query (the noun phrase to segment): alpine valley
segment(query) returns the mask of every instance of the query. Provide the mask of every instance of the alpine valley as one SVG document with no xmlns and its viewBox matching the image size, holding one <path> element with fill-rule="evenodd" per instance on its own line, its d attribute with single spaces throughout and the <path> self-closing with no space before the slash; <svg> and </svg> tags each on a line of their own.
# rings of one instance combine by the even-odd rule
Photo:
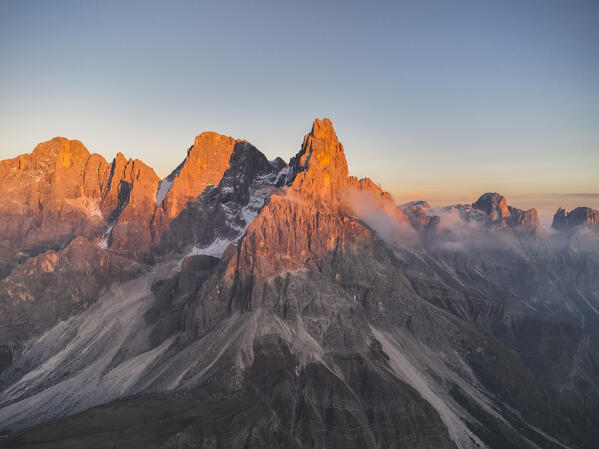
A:
<svg viewBox="0 0 599 449">
<path fill-rule="evenodd" d="M 316 120 L 292 160 L 269 160 L 249 142 L 210 132 L 200 134 L 173 173 L 161 180 L 150 166 L 119 154 L 110 162 L 88 151 L 81 142 L 60 137 L 39 144 L 31 153 L 0 162 L 0 447 L 23 448 L 208 448 L 212 449 L 289 448 L 301 449 L 428 448 L 596 448 L 599 441 L 599 211 L 584 207 L 556 212 L 551 229 L 541 227 L 536 210 L 517 210 L 499 193 L 484 193 L 476 202 L 432 209 L 424 200 L 398 205 L 371 180 L 350 177 L 344 151 L 329 119 Z"/>
</svg>

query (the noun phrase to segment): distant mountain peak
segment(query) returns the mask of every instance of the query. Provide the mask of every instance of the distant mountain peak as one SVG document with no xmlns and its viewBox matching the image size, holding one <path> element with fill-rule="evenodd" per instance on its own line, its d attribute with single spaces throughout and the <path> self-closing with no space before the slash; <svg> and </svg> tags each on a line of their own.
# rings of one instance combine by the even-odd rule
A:
<svg viewBox="0 0 599 449">
<path fill-rule="evenodd" d="M 596 210 L 589 207 L 578 207 L 569 212 L 562 208 L 559 208 L 554 215 L 552 224 L 552 228 L 558 230 L 563 230 L 572 229 L 577 227 L 581 227 L 599 230 L 599 210 Z"/>
<path fill-rule="evenodd" d="M 478 209 L 490 216 L 495 216 L 498 218 L 506 218 L 511 216 L 505 197 L 496 192 L 487 192 L 480 197 L 476 202 L 472 204 L 472 208 Z"/>
<path fill-rule="evenodd" d="M 475 221 L 500 228 L 509 228 L 525 234 L 534 234 L 540 227 L 537 210 L 533 208 L 526 210 L 522 210 L 508 205 L 505 197 L 499 193 L 493 192 L 488 192 L 480 196 L 478 200 L 470 205 L 466 204 L 461 204 L 445 207 L 446 210 L 456 209 L 462 218 L 469 221 Z"/>
</svg>

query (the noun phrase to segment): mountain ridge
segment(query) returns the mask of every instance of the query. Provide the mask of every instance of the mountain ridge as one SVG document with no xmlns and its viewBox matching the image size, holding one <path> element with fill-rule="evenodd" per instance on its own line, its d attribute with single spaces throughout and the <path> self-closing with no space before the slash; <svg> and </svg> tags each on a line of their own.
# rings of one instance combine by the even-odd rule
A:
<svg viewBox="0 0 599 449">
<path fill-rule="evenodd" d="M 536 213 L 512 208 L 500 194 L 488 193 L 471 205 L 434 211 L 419 202 L 399 206 L 371 180 L 350 177 L 344 152 L 329 119 L 316 120 L 290 164 L 269 160 L 249 142 L 209 133 L 198 135 L 183 162 L 163 181 L 149 167 L 118 154 L 111 165 L 95 157 L 88 195 L 99 200 L 100 215 L 59 212 L 68 219 L 65 234 L 84 228 L 83 217 L 96 224 L 87 234 L 60 241 L 65 235 L 54 233 L 40 252 L 16 261 L 0 284 L 2 315 L 0 346 L 13 354 L 0 371 L 0 427 L 17 432 L 9 441 L 16 446 L 29 443 L 42 447 L 49 438 L 59 447 L 76 440 L 90 448 L 107 443 L 109 427 L 93 417 L 128 409 L 135 421 L 148 403 L 169 408 L 186 419 L 172 421 L 158 414 L 140 420 L 128 443 L 134 447 L 178 447 L 185 442 L 207 448 L 228 440 L 230 447 L 463 447 L 564 447 L 561 443 L 591 448 L 596 426 L 592 417 L 599 401 L 597 336 L 591 332 L 597 320 L 596 255 L 563 245 L 559 235 L 537 233 Z M 68 156 L 57 157 L 61 167 L 82 171 L 80 144 L 58 140 L 56 152 L 68 145 Z M 51 205 L 80 199 L 87 190 L 69 187 Z M 205 413 L 189 406 L 202 401 L 219 411 L 216 427 Z M 86 300 L 78 303 L 64 293 L 86 287 Z M 76 429 L 81 424 L 97 426 L 90 437 Z M 234 427 L 223 423 L 231 410 L 238 410 Z M 48 420 L 58 420 L 65 432 L 58 436 Z M 19 299 L 18 289 L 25 288 L 31 298 Z M 56 287 L 46 295 L 40 285 Z M 0 170 L 0 191 L 6 181 Z"/>
</svg>

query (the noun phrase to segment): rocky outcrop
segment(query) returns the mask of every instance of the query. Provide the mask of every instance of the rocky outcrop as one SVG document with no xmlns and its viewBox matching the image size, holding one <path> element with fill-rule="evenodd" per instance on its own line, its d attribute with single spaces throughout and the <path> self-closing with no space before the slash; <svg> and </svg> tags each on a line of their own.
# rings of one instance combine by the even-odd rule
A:
<svg viewBox="0 0 599 449">
<path fill-rule="evenodd" d="M 472 209 L 475 209 L 483 213 L 491 221 L 496 221 L 506 219 L 511 216 L 506 200 L 503 196 L 497 193 L 485 193 L 474 203 L 472 205 Z"/>
<path fill-rule="evenodd" d="M 300 152 L 288 164 L 292 172 L 289 189 L 282 194 L 273 195 L 258 217 L 248 228 L 246 237 L 242 240 L 234 260 L 230 265 L 231 275 L 235 272 L 239 275 L 264 278 L 286 271 L 295 271 L 328 253 L 347 250 L 357 246 L 367 246 L 365 241 L 372 238 L 371 232 L 358 219 L 363 213 L 363 205 L 387 214 L 399 223 L 408 223 L 407 217 L 397 208 L 390 195 L 384 192 L 369 179 L 359 180 L 348 176 L 348 169 L 342 145 L 338 140 L 330 120 L 325 118 L 314 122 L 311 132 L 305 136 Z"/>
<path fill-rule="evenodd" d="M 457 210 L 461 218 L 467 221 L 472 221 L 480 223 L 491 229 L 510 229 L 522 234 L 529 235 L 535 234 L 539 228 L 538 214 L 536 209 L 530 209 L 525 211 L 508 205 L 505 197 L 497 193 L 485 193 L 475 202 L 470 205 L 462 204 L 447 207 L 445 210 Z"/>
<path fill-rule="evenodd" d="M 311 201 L 317 206 L 327 208 L 341 206 L 345 199 L 344 195 L 349 183 L 348 168 L 343 148 L 337 137 L 330 120 L 326 118 L 322 120 L 315 119 L 311 132 L 305 136 L 300 152 L 292 159 L 289 165 L 295 174 L 290 190 L 294 193 L 298 194 Z"/>
<path fill-rule="evenodd" d="M 258 214 L 272 193 L 276 191 L 281 171 L 287 166 L 269 162 L 264 155 L 248 142 L 240 141 L 235 144 L 227 168 L 217 185 L 209 185 L 195 201 L 189 203 L 171 222 L 169 227 L 162 236 L 159 247 L 160 252 L 181 250 L 192 245 L 200 250 L 212 244 L 219 245 L 223 251 L 229 243 L 238 240 L 251 222 Z"/>
<path fill-rule="evenodd" d="M 161 200 L 156 210 L 153 221 L 153 239 L 155 243 L 159 242 L 162 235 L 168 228 L 172 220 L 190 203 L 196 200 L 208 185 L 218 185 L 228 167 L 231 155 L 238 140 L 212 132 L 205 132 L 196 137 L 194 144 L 188 151 L 187 157 L 183 162 L 161 185 L 163 191 L 158 199 Z"/>
<path fill-rule="evenodd" d="M 155 209 L 155 195 L 159 181 L 153 170 L 138 160 L 127 160 L 120 152 L 110 165 L 100 155 L 90 154 L 81 142 L 60 137 L 38 145 L 31 154 L 0 163 L 0 196 L 10 199 L 0 206 L 0 229 L 3 234 L 3 253 L 9 261 L 18 252 L 36 253 L 61 246 L 57 243 L 79 235 L 100 244 L 105 240 L 105 248 L 112 246 L 129 256 L 140 257 L 147 255 L 151 241 L 149 225 Z"/>
<path fill-rule="evenodd" d="M 139 160 L 130 160 L 124 163 L 124 157 L 119 153 L 113 165 L 113 171 L 111 181 L 111 190 L 107 199 L 110 203 L 109 209 L 114 206 L 105 234 L 107 246 L 123 255 L 142 260 L 148 256 L 153 246 L 151 225 L 154 212 L 156 208 L 156 193 L 158 188 L 159 178 L 151 168 Z"/>
<path fill-rule="evenodd" d="M 140 272 L 140 265 L 110 252 L 103 251 L 84 237 L 77 237 L 61 250 L 48 250 L 36 256 L 28 258 L 21 264 L 15 267 L 7 277 L 0 281 L 0 344 L 14 347 L 16 352 L 31 338 L 50 328 L 56 323 L 84 310 L 97 299 L 102 290 L 113 282 L 125 279 Z"/>
<path fill-rule="evenodd" d="M 439 217 L 433 214 L 430 205 L 425 201 L 411 201 L 398 207 L 408 216 L 413 227 L 418 230 L 427 231 L 433 229 L 440 221 Z"/>
<path fill-rule="evenodd" d="M 588 228 L 594 230 L 599 230 L 599 211 L 588 207 L 578 207 L 567 213 L 564 208 L 559 208 L 553 217 L 552 228 L 556 230 L 569 230 L 577 228 Z"/>
<path fill-rule="evenodd" d="M 5 269 L 19 258 L 18 252 L 36 254 L 44 250 L 60 246 L 62 241 L 77 234 L 92 239 L 100 236 L 105 223 L 105 219 L 99 207 L 104 189 L 108 184 L 110 173 L 109 165 L 100 155 L 90 154 L 80 141 L 56 138 L 38 145 L 31 154 L 23 155 L 13 159 L 0 162 L 0 194 L 3 200 L 0 206 L 0 232 L 2 243 L 2 258 L 5 262 Z"/>
<path fill-rule="evenodd" d="M 8 445 L 51 441 L 52 447 L 122 444 L 134 447 L 211 447 L 226 442 L 228 447 L 418 447 L 422 448 L 555 447 L 546 432 L 573 447 L 594 447 L 599 426 L 598 352 L 590 334 L 596 323 L 597 262 L 592 253 L 555 252 L 549 243 L 521 237 L 537 225 L 536 211 L 512 208 L 499 194 L 486 194 L 471 205 L 457 205 L 459 237 L 446 239 L 427 203 L 415 202 L 397 207 L 391 196 L 369 179 L 350 178 L 344 151 L 329 120 L 316 120 L 289 166 L 279 158 L 271 162 L 249 143 L 207 132 L 198 137 L 182 164 L 162 182 L 144 163 L 120 155 L 110 164 L 70 143 L 57 143 L 56 155 L 47 189 L 36 189 L 37 198 L 56 197 L 60 208 L 41 202 L 68 225 L 43 247 L 16 254 L 0 286 L 0 371 L 0 429 L 16 431 Z M 84 201 L 96 201 L 98 211 L 82 221 L 71 207 Z M 509 232 L 479 232 L 465 221 L 480 223 L 482 228 Z M 427 239 L 401 240 L 404 230 Z M 386 235 L 387 228 L 401 230 L 397 240 Z M 69 178 L 82 171 L 80 187 Z M 39 216 L 32 201 L 31 218 Z M 77 234 L 91 228 L 90 238 Z"/>
</svg>

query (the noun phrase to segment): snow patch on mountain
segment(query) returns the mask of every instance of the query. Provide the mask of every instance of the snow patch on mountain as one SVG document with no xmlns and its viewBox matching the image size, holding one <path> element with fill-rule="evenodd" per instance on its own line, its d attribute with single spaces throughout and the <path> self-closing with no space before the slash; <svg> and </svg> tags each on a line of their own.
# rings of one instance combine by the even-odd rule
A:
<svg viewBox="0 0 599 449">
<path fill-rule="evenodd" d="M 156 205 L 160 205 L 173 185 L 173 181 L 166 180 L 162 180 L 158 185 L 158 187 L 156 195 Z"/>
<path fill-rule="evenodd" d="M 107 250 L 109 246 L 110 239 L 112 231 L 114 228 L 116 224 L 116 222 L 112 222 L 114 223 L 109 224 L 104 232 L 103 239 L 99 242 L 98 246 L 103 250 Z"/>
<path fill-rule="evenodd" d="M 236 240 L 232 240 L 216 238 L 214 242 L 206 247 L 202 248 L 199 248 L 195 246 L 187 253 L 185 257 L 201 255 L 206 255 L 220 258 L 228 246 Z"/>
</svg>

